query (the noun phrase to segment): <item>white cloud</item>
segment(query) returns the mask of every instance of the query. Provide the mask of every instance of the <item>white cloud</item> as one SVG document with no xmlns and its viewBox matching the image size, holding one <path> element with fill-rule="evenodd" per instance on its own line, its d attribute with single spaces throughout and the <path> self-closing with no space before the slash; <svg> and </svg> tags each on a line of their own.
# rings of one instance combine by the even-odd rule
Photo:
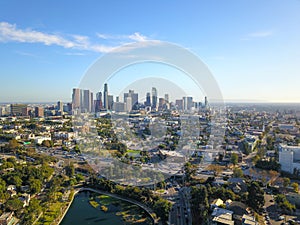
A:
<svg viewBox="0 0 300 225">
<path fill-rule="evenodd" d="M 148 40 L 150 39 L 143 35 L 138 32 L 135 32 L 135 33 L 128 35 L 113 35 L 107 34 L 97 33 L 97 36 L 102 39 L 108 40 L 112 40 L 129 41 L 135 41 L 139 42 Z"/>
<path fill-rule="evenodd" d="M 243 40 L 250 40 L 260 38 L 266 38 L 274 35 L 274 31 L 270 30 L 265 30 L 267 31 L 260 31 L 247 34 L 246 36 L 241 39 Z"/>
<path fill-rule="evenodd" d="M 60 34 L 51 34 L 38 31 L 27 28 L 28 29 L 22 29 L 18 28 L 15 24 L 4 22 L 0 22 L 0 42 L 10 42 L 33 43 L 40 43 L 48 46 L 53 45 L 61 46 L 61 47 L 69 49 L 85 50 L 103 53 L 109 52 L 115 48 L 115 46 L 96 44 L 91 42 L 89 37 L 80 35 L 65 35 L 65 37 Z M 147 37 L 137 32 L 133 34 L 129 35 L 116 35 L 97 34 L 98 37 L 104 39 L 113 39 L 121 41 L 128 41 L 128 40 L 141 42 L 147 40 Z"/>
<path fill-rule="evenodd" d="M 138 42 L 142 41 L 146 41 L 147 39 L 147 37 L 143 35 L 139 34 L 141 33 L 135 32 L 134 34 L 130 35 L 129 34 L 129 39 L 136 41 L 140 41 Z"/>
</svg>

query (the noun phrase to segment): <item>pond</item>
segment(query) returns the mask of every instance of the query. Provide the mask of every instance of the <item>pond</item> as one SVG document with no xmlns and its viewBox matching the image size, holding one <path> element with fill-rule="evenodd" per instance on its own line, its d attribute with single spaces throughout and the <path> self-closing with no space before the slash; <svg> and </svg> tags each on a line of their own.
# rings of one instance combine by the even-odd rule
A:
<svg viewBox="0 0 300 225">
<path fill-rule="evenodd" d="M 149 216 L 144 210 L 137 206 L 133 204 L 120 200 L 104 195 L 99 194 L 86 191 L 78 193 L 75 197 L 74 200 L 66 215 L 60 225 L 106 225 L 110 224 L 117 225 L 128 225 L 132 224 L 139 225 L 148 225 L 152 224 L 151 220 Z"/>
</svg>

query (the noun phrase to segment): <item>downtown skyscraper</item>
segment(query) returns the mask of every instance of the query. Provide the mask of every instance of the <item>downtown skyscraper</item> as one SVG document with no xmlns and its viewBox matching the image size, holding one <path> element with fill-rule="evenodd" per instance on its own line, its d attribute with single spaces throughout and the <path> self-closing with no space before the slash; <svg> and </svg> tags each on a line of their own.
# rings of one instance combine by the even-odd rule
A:
<svg viewBox="0 0 300 225">
<path fill-rule="evenodd" d="M 103 100 L 103 105 L 104 109 L 108 109 L 108 86 L 106 82 L 104 85 Z"/>
<path fill-rule="evenodd" d="M 94 110 L 93 97 L 93 93 L 89 90 L 83 90 L 78 88 L 74 88 L 73 90 L 72 97 L 72 109 L 74 113 L 80 113 L 91 112 Z"/>
<path fill-rule="evenodd" d="M 157 90 L 155 87 L 152 87 L 152 109 L 156 110 L 157 108 L 158 97 Z"/>
</svg>

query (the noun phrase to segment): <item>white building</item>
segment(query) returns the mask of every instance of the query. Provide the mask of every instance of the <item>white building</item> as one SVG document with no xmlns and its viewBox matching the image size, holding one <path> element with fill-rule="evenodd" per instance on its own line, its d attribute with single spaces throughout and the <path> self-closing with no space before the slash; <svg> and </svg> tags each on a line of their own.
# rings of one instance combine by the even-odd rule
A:
<svg viewBox="0 0 300 225">
<path fill-rule="evenodd" d="M 279 148 L 279 162 L 281 165 L 281 170 L 286 172 L 293 173 L 295 168 L 300 170 L 300 146 L 294 146 L 280 145 Z"/>
<path fill-rule="evenodd" d="M 244 214 L 242 218 L 242 225 L 256 225 L 260 224 L 255 220 L 255 217 L 247 215 Z"/>
<path fill-rule="evenodd" d="M 43 141 L 47 140 L 51 141 L 51 137 L 43 136 L 39 136 L 35 138 L 34 139 L 35 143 L 38 144 L 42 144 L 43 142 Z"/>
<path fill-rule="evenodd" d="M 234 225 L 234 221 L 232 220 L 233 212 L 225 209 L 216 207 L 217 208 L 214 208 L 212 215 L 212 224 L 215 225 Z"/>
</svg>

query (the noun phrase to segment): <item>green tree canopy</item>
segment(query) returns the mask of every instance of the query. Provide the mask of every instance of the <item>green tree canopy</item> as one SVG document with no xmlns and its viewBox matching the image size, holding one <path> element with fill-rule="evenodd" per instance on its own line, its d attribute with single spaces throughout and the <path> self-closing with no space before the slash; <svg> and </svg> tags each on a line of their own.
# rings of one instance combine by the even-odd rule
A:
<svg viewBox="0 0 300 225">
<path fill-rule="evenodd" d="M 248 187 L 248 205 L 256 211 L 257 211 L 263 207 L 265 202 L 264 197 L 264 192 L 257 182 L 251 182 L 251 183 Z"/>
</svg>

